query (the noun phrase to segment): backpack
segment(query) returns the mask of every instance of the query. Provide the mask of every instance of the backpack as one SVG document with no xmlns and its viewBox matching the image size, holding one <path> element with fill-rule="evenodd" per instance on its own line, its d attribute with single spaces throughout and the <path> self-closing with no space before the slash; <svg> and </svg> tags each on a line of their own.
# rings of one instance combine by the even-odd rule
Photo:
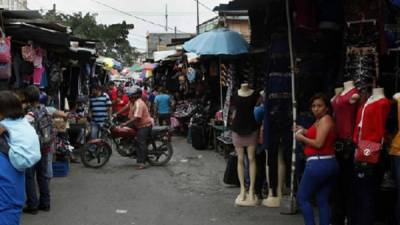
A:
<svg viewBox="0 0 400 225">
<path fill-rule="evenodd" d="M 40 106 L 39 108 L 33 108 L 32 113 L 33 111 L 34 120 L 33 125 L 39 137 L 39 140 L 41 149 L 45 148 L 49 148 L 51 147 L 53 143 L 55 138 L 55 134 L 53 124 L 52 117 L 44 106 Z"/>
</svg>

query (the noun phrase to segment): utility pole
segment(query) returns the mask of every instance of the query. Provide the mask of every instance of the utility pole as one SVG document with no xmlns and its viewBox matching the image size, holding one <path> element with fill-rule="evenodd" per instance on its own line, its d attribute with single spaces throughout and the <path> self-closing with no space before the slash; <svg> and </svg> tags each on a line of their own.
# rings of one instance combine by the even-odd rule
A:
<svg viewBox="0 0 400 225">
<path fill-rule="evenodd" d="M 175 25 L 174 29 L 175 39 L 177 38 L 177 27 Z"/>
<path fill-rule="evenodd" d="M 53 13 L 56 14 L 56 4 L 54 2 L 53 7 Z"/>
<path fill-rule="evenodd" d="M 165 12 L 165 17 L 166 21 L 165 30 L 167 33 L 168 29 L 168 10 L 167 5 L 166 3 Z"/>
<path fill-rule="evenodd" d="M 197 34 L 199 34 L 199 0 L 196 0 L 197 14 Z"/>
</svg>

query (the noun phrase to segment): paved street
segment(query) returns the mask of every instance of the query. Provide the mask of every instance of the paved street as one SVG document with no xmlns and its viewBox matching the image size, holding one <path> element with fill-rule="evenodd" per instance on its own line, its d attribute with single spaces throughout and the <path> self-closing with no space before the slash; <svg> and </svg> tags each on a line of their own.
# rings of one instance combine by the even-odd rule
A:
<svg viewBox="0 0 400 225">
<path fill-rule="evenodd" d="M 225 163 L 223 158 L 212 151 L 196 151 L 181 138 L 175 138 L 173 143 L 175 151 L 174 158 L 167 167 L 154 167 L 141 171 L 134 170 L 132 159 L 123 158 L 114 152 L 110 162 L 102 169 L 88 169 L 79 164 L 73 166 L 68 177 L 62 178 L 54 178 L 51 183 L 52 193 L 52 208 L 50 212 L 40 212 L 37 216 L 24 215 L 22 225 L 160 225 L 206 225 L 210 224 L 226 225 L 258 225 L 262 224 L 275 225 L 289 225 L 302 224 L 301 216 L 283 216 L 279 214 L 279 210 L 266 208 L 261 206 L 254 208 L 246 208 L 234 207 L 233 202 L 240 189 L 227 187 L 222 181 Z"/>
</svg>

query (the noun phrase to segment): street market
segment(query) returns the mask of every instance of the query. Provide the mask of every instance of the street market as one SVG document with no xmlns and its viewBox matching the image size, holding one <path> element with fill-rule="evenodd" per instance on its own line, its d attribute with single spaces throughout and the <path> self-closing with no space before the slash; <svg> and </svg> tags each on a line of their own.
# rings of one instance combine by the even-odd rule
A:
<svg viewBox="0 0 400 225">
<path fill-rule="evenodd" d="M 355 0 L 351 1 L 299 0 L 196 0 L 183 3 L 176 0 L 166 0 L 151 4 L 133 1 L 88 0 L 78 9 L 61 1 L 9 1 L 0 8 L 0 225 L 109 224 L 215 224 L 400 225 L 400 0 Z"/>
</svg>

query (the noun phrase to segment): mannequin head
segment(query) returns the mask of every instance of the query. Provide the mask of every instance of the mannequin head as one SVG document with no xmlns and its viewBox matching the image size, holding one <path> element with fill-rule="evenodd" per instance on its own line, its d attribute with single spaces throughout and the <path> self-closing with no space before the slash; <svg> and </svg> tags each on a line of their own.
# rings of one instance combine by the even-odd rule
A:
<svg viewBox="0 0 400 225">
<path fill-rule="evenodd" d="M 243 84 L 242 82 L 240 89 L 244 91 L 246 91 L 250 89 L 249 84 L 250 83 L 245 82 Z"/>
<path fill-rule="evenodd" d="M 344 82 L 343 85 L 345 90 L 349 89 L 354 88 L 354 82 L 351 80 Z"/>
</svg>

